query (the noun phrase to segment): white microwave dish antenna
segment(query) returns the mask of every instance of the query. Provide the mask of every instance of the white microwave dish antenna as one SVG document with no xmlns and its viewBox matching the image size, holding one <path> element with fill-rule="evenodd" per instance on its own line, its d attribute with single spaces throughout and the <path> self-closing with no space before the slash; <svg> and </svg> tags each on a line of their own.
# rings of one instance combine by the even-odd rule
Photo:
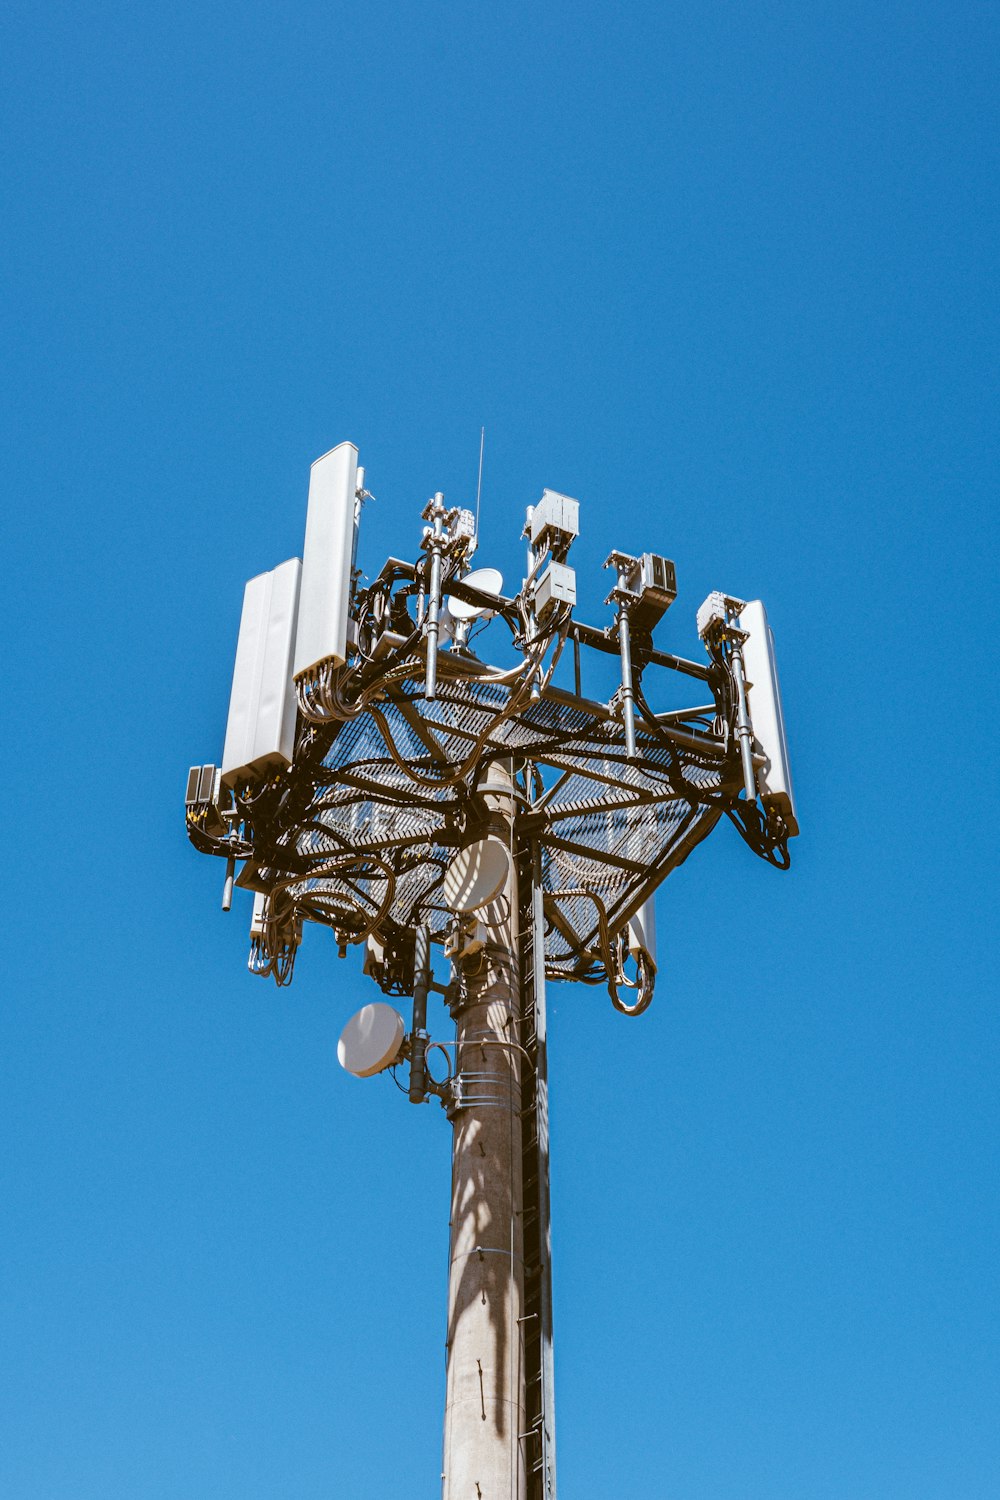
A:
<svg viewBox="0 0 1000 1500">
<path fill-rule="evenodd" d="M 503 585 L 503 577 L 498 569 L 485 567 L 470 572 L 461 579 L 462 583 L 485 593 L 499 595 Z M 486 606 L 475 605 L 451 596 L 447 602 L 447 607 L 454 620 L 474 620 L 494 613 Z"/>
<path fill-rule="evenodd" d="M 508 849 L 499 839 L 488 837 L 468 846 L 453 857 L 442 882 L 443 900 L 450 910 L 459 913 L 467 913 L 478 909 L 492 901 L 502 890 L 510 875 L 511 861 Z"/>
<path fill-rule="evenodd" d="M 384 1002 L 373 1002 L 366 1005 L 352 1016 L 342 1031 L 338 1044 L 338 1061 L 345 1070 L 357 1077 L 370 1077 L 388 1068 L 399 1057 L 405 1033 L 405 1026 L 402 1016 L 391 1006 Z"/>
</svg>

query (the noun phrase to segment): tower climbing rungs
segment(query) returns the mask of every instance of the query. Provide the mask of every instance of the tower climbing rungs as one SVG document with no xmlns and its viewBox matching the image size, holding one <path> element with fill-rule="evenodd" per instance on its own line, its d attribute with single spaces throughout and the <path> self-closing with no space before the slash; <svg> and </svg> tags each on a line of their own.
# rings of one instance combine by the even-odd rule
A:
<svg viewBox="0 0 1000 1500">
<path fill-rule="evenodd" d="M 522 926 L 520 989 L 520 1042 L 523 1049 L 522 1108 L 520 1114 L 522 1157 L 524 1296 L 522 1335 L 527 1413 L 526 1438 L 527 1500 L 555 1500 L 554 1412 L 551 1379 L 551 1277 L 549 1240 L 547 1111 L 540 1108 L 540 1091 L 547 1086 L 544 1041 L 540 1044 L 539 1033 L 544 1037 L 544 1009 L 540 1026 L 537 994 L 533 923 L 529 918 Z M 531 888 L 531 861 L 527 851 L 521 865 L 524 881 L 522 889 Z"/>
</svg>

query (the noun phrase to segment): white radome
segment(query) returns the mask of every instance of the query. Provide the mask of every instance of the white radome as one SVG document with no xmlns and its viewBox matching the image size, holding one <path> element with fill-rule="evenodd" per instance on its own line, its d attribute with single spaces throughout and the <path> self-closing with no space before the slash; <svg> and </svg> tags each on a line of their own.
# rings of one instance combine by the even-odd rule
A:
<svg viewBox="0 0 1000 1500">
<path fill-rule="evenodd" d="M 464 584 L 490 594 L 499 595 L 503 585 L 502 575 L 497 569 L 486 567 L 472 571 L 459 581 Z M 487 607 L 472 604 L 451 596 L 446 603 L 453 620 L 473 620 L 492 613 Z"/>
<path fill-rule="evenodd" d="M 372 1002 L 354 1014 L 343 1029 L 338 1044 L 338 1061 L 345 1070 L 358 1077 L 371 1077 L 389 1067 L 399 1056 L 405 1033 L 405 1026 L 402 1016 L 391 1006 L 384 1002 Z"/>
<path fill-rule="evenodd" d="M 510 855 L 505 844 L 496 838 L 488 837 L 468 846 L 453 857 L 442 882 L 442 897 L 449 909 L 458 913 L 471 912 L 489 903 L 500 893 L 509 878 L 511 864 Z"/>
</svg>

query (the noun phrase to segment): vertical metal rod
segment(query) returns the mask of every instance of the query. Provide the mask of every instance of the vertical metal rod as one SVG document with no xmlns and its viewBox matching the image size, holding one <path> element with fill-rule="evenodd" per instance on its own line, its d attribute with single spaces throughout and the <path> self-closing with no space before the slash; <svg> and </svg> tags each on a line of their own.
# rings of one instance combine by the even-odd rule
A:
<svg viewBox="0 0 1000 1500">
<path fill-rule="evenodd" d="M 573 648 L 575 693 L 578 698 L 582 695 L 581 653 L 579 631 L 574 627 L 572 632 Z"/>
<path fill-rule="evenodd" d="M 622 604 L 619 608 L 618 622 L 621 665 L 621 682 L 623 713 L 627 759 L 634 760 L 637 754 L 635 730 L 635 713 L 633 689 L 629 623 L 626 609 Z"/>
<path fill-rule="evenodd" d="M 226 872 L 222 902 L 222 910 L 226 912 L 231 911 L 235 872 L 235 858 L 231 856 L 227 859 Z"/>
<path fill-rule="evenodd" d="M 415 930 L 414 989 L 411 1035 L 411 1045 L 409 1096 L 411 1102 L 420 1103 L 426 1099 L 426 1053 L 428 1037 L 426 1026 L 427 1002 L 431 976 L 428 926 L 421 922 Z"/>
<path fill-rule="evenodd" d="M 355 585 L 355 577 L 357 566 L 357 556 L 359 540 L 361 514 L 366 493 L 364 487 L 365 470 L 363 466 L 358 466 L 356 473 L 356 485 L 354 503 L 354 525 L 350 569 L 350 585 L 352 592 Z"/>
<path fill-rule="evenodd" d="M 525 612 L 528 622 L 528 640 L 533 640 L 536 634 L 537 626 L 533 601 L 535 592 L 529 586 L 534 577 L 536 568 L 539 559 L 531 540 L 531 530 L 535 507 L 530 505 L 526 509 L 526 521 L 523 535 L 527 538 L 526 556 L 527 570 L 524 591 Z M 530 695 L 532 701 L 537 701 L 540 696 L 537 675 L 532 680 Z"/>
<path fill-rule="evenodd" d="M 744 663 L 739 645 L 734 645 L 731 654 L 731 663 L 737 690 L 737 727 L 736 732 L 739 742 L 746 800 L 755 803 L 757 795 L 756 778 L 753 760 L 753 734 L 748 707 L 748 696 Z"/>
<path fill-rule="evenodd" d="M 441 559 L 440 542 L 442 527 L 443 494 L 439 492 L 434 497 L 435 502 L 433 518 L 434 536 L 431 543 L 431 561 L 425 632 L 427 643 L 427 654 L 425 696 L 428 701 L 432 701 L 436 694 L 437 659 L 439 636 L 439 617 L 441 597 Z"/>
<path fill-rule="evenodd" d="M 481 426 L 481 432 L 476 499 L 475 522 L 475 536 L 478 545 L 483 468 L 485 433 L 485 427 Z"/>
<path fill-rule="evenodd" d="M 536 1081 L 538 1206 L 542 1252 L 540 1288 L 542 1370 L 542 1456 L 545 1500 L 556 1500 L 555 1406 L 549 1170 L 549 1121 L 547 1063 L 547 1031 L 544 900 L 540 843 L 532 844 L 532 882 L 531 897 L 534 1012 L 536 1043 Z"/>
</svg>

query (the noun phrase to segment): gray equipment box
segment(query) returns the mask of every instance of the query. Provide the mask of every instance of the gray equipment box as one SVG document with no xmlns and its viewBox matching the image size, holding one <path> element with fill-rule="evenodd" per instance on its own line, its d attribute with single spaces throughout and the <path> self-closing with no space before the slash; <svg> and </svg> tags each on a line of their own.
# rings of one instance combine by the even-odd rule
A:
<svg viewBox="0 0 1000 1500">
<path fill-rule="evenodd" d="M 575 570 L 568 566 L 551 561 L 538 580 L 534 590 L 534 602 L 536 618 L 542 622 L 560 603 L 575 607 L 576 599 L 576 579 Z"/>
<path fill-rule="evenodd" d="M 551 490 L 545 489 L 541 499 L 533 509 L 530 521 L 530 542 L 537 554 L 550 549 L 555 555 L 564 555 L 570 544 L 579 534 L 579 501 Z"/>
</svg>

